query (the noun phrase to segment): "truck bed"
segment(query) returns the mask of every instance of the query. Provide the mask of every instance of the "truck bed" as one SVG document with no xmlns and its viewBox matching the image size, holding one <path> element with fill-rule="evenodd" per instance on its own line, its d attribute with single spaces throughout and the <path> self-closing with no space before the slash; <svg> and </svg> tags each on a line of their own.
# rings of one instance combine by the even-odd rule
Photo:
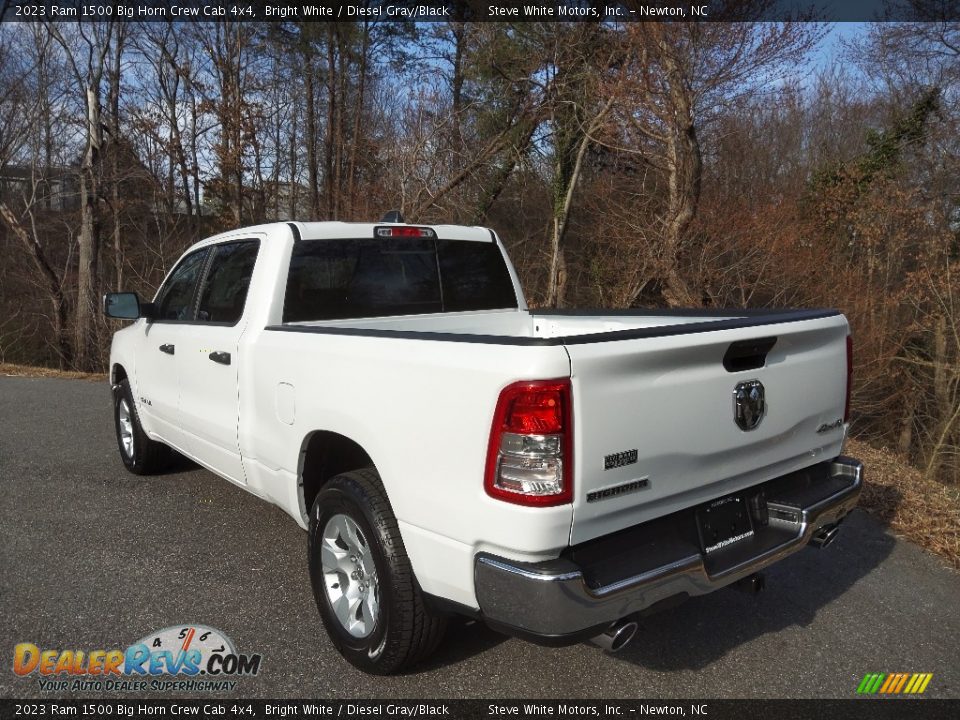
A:
<svg viewBox="0 0 960 720">
<path fill-rule="evenodd" d="M 830 317 L 840 314 L 835 310 L 808 309 L 796 310 L 754 310 L 732 309 L 702 310 L 641 310 L 609 311 L 533 310 L 485 311 L 291 323 L 273 326 L 267 329 L 326 334 L 353 335 L 464 342 L 500 343 L 514 345 L 563 345 L 658 337 L 727 329 L 734 329 Z"/>
</svg>

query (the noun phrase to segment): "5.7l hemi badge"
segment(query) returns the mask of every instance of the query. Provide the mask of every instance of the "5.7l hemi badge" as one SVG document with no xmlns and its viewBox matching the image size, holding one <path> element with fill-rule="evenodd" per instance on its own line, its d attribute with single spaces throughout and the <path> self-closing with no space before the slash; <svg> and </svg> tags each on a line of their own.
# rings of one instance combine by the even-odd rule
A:
<svg viewBox="0 0 960 720">
<path fill-rule="evenodd" d="M 608 470 L 621 467 L 628 465 L 637 463 L 638 459 L 638 449 L 631 449 L 633 450 L 624 451 L 610 454 L 605 456 L 604 461 L 604 470 Z"/>
</svg>

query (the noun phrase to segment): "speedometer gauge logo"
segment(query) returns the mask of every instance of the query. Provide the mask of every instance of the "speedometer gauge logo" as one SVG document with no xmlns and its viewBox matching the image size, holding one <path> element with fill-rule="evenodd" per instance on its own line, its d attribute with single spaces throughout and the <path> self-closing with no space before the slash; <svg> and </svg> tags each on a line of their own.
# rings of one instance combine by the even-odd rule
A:
<svg viewBox="0 0 960 720">
<path fill-rule="evenodd" d="M 136 650 L 134 664 L 141 656 L 152 665 L 165 665 L 167 672 L 174 674 L 219 674 L 217 670 L 224 671 L 223 665 L 226 658 L 236 658 L 237 654 L 233 642 L 217 629 L 203 625 L 191 625 L 171 626 L 146 636 L 135 643 L 130 648 Z M 236 666 L 236 661 L 230 661 L 231 668 Z"/>
</svg>

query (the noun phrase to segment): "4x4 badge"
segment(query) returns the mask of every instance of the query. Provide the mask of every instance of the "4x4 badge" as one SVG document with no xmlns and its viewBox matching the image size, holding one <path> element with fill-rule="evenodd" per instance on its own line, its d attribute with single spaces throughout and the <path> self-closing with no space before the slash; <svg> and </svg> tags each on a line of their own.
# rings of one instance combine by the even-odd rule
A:
<svg viewBox="0 0 960 720">
<path fill-rule="evenodd" d="M 742 430 L 747 431 L 755 429 L 763 419 L 766 410 L 765 389 L 762 383 L 758 380 L 751 380 L 736 384 L 733 395 L 733 403 L 734 419 L 736 423 Z"/>
</svg>

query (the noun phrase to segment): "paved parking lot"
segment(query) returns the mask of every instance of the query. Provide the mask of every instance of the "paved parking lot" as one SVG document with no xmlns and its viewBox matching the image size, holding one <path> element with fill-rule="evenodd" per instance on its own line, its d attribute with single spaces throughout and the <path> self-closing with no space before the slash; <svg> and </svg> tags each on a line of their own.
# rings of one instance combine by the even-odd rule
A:
<svg viewBox="0 0 960 720">
<path fill-rule="evenodd" d="M 409 698 L 539 697 L 550 698 L 795 697 L 851 697 L 866 672 L 931 672 L 928 697 L 960 697 L 960 576 L 932 556 L 892 536 L 864 513 L 856 510 L 828 551 L 804 550 L 767 571 L 767 591 L 756 597 L 726 590 L 645 619 L 634 644 L 613 657 L 587 645 L 551 650 L 503 637 L 477 624 L 456 624 L 432 662 L 403 677 L 366 677 L 339 658 L 322 631 L 307 580 L 305 534 L 282 512 L 188 462 L 160 478 L 138 478 L 124 471 L 114 443 L 109 390 L 102 382 L 0 377 L 0 654 L 0 697 L 41 696 L 35 675 L 20 679 L 12 671 L 13 646 L 28 641 L 47 649 L 106 649 L 125 646 L 157 629 L 193 622 L 218 628 L 232 638 L 241 652 L 263 654 L 260 675 L 241 680 L 233 694 L 246 697 Z"/>
</svg>

